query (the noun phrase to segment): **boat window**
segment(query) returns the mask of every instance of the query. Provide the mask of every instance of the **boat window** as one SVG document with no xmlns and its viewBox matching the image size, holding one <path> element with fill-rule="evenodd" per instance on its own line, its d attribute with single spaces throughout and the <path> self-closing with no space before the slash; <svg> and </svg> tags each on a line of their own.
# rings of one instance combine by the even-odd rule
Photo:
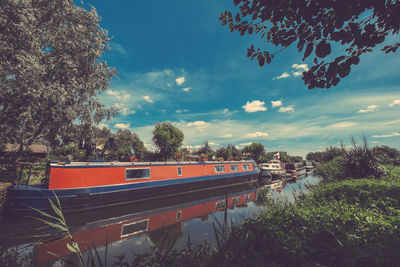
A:
<svg viewBox="0 0 400 267">
<path fill-rule="evenodd" d="M 176 217 L 176 221 L 180 221 L 182 216 L 182 211 L 177 211 Z"/>
<path fill-rule="evenodd" d="M 250 168 L 249 164 L 243 164 L 245 165 L 241 165 L 243 166 L 243 170 L 249 170 Z"/>
<path fill-rule="evenodd" d="M 121 236 L 122 237 L 128 236 L 137 233 L 147 230 L 149 221 L 147 218 L 146 220 L 138 221 L 122 225 Z"/>
<path fill-rule="evenodd" d="M 141 169 L 137 168 L 133 168 L 131 169 L 126 169 L 126 180 L 139 179 L 143 179 L 150 178 L 150 169 L 148 168 L 143 168 Z"/>
<path fill-rule="evenodd" d="M 222 165 L 217 165 L 213 167 L 215 168 L 215 172 L 218 172 L 216 173 L 221 172 L 225 172 L 225 167 Z"/>
<path fill-rule="evenodd" d="M 240 204 L 240 196 L 238 197 L 232 198 L 232 206 L 234 206 L 238 204 L 239 202 Z"/>
<path fill-rule="evenodd" d="M 224 200 L 216 202 L 216 210 L 219 210 L 223 209 L 221 210 L 225 209 L 226 205 L 226 201 Z"/>
<path fill-rule="evenodd" d="M 181 176 L 182 174 L 182 169 L 179 165 L 177 168 L 177 172 L 178 176 Z"/>
<path fill-rule="evenodd" d="M 246 194 L 244 198 L 245 202 L 249 202 L 251 199 L 251 194 Z"/>
<path fill-rule="evenodd" d="M 238 165 L 230 165 L 230 170 L 233 171 L 239 171 Z"/>
</svg>

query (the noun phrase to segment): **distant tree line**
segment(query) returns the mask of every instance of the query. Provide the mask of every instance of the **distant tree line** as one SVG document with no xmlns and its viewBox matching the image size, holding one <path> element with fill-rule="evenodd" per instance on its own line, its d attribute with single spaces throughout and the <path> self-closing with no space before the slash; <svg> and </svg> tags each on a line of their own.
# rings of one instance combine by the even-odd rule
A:
<svg viewBox="0 0 400 267">
<path fill-rule="evenodd" d="M 246 146 L 242 149 L 237 148 L 234 144 L 230 144 L 220 147 L 214 151 L 207 141 L 205 141 L 202 146 L 198 149 L 192 152 L 193 155 L 198 155 L 209 159 L 216 158 L 214 159 L 233 160 L 238 160 L 246 158 L 250 158 L 254 159 L 257 163 L 270 161 L 279 152 L 280 160 L 285 163 L 300 162 L 304 159 L 300 156 L 291 156 L 286 152 L 282 151 L 277 151 L 267 152 L 265 149 L 263 144 L 254 142 Z"/>
<path fill-rule="evenodd" d="M 394 148 L 387 146 L 383 145 L 381 146 L 377 146 L 370 148 L 372 154 L 376 157 L 380 164 L 400 165 L 400 151 Z M 345 147 L 342 145 L 339 147 L 330 147 L 325 149 L 325 151 L 310 152 L 306 155 L 306 159 L 312 161 L 320 163 L 325 163 L 331 161 L 336 158 L 345 155 L 346 151 Z"/>
</svg>

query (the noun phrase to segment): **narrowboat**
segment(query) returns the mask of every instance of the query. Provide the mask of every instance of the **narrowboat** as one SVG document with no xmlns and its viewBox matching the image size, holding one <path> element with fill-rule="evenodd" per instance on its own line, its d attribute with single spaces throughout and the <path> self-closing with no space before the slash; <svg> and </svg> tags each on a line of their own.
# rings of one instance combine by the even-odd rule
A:
<svg viewBox="0 0 400 267">
<path fill-rule="evenodd" d="M 70 213 L 79 212 L 96 208 L 102 208 L 139 201 L 155 199 L 161 196 L 181 194 L 185 192 L 242 183 L 258 182 L 259 170 L 254 160 L 244 160 L 240 161 L 226 161 L 220 162 L 216 161 L 196 162 L 56 162 L 48 164 L 48 184 L 44 186 L 29 186 L 29 178 L 26 184 L 15 182 L 13 186 L 8 188 L 3 214 L 18 214 L 22 212 L 32 212 L 32 207 L 43 211 L 52 211 L 48 199 L 54 199 L 56 195 L 60 201 L 64 213 Z"/>
</svg>

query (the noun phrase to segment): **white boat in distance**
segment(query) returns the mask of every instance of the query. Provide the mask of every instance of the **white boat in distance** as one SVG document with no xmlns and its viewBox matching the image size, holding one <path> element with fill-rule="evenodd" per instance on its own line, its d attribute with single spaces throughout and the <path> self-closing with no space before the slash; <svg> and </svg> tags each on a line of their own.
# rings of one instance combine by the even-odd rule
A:
<svg viewBox="0 0 400 267">
<path fill-rule="evenodd" d="M 271 160 L 270 162 L 264 163 L 259 164 L 260 172 L 260 176 L 284 175 L 285 175 L 286 172 L 284 168 L 282 168 L 280 160 Z"/>
</svg>

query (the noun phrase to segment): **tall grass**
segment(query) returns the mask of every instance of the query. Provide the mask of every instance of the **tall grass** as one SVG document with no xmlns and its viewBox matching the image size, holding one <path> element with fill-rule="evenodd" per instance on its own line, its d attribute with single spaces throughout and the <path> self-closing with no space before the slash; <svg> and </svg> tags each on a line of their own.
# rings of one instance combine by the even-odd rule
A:
<svg viewBox="0 0 400 267">
<path fill-rule="evenodd" d="M 102 267 L 107 265 L 107 250 L 108 242 L 106 242 L 106 251 L 104 261 L 101 259 L 94 242 L 92 244 L 93 252 L 88 246 L 86 258 L 84 255 L 79 245 L 73 237 L 67 225 L 62 209 L 60 201 L 56 194 L 53 191 L 55 202 L 50 197 L 48 200 L 53 211 L 54 215 L 48 213 L 32 207 L 30 208 L 37 212 L 43 217 L 34 217 L 34 219 L 38 220 L 51 227 L 60 230 L 65 239 L 66 237 L 69 241 L 66 245 L 69 251 L 76 255 L 78 259 L 78 264 L 67 260 L 63 260 L 70 266 L 76 265 L 79 266 L 94 267 L 98 266 Z M 60 257 L 59 256 L 50 251 L 46 252 L 56 257 Z"/>
</svg>

